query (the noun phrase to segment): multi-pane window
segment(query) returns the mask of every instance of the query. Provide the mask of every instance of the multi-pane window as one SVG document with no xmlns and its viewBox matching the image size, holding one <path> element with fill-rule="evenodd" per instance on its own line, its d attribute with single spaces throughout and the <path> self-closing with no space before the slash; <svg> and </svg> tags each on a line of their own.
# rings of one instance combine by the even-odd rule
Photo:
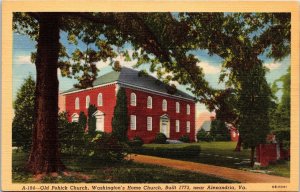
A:
<svg viewBox="0 0 300 192">
<path fill-rule="evenodd" d="M 191 105 L 187 104 L 187 114 L 190 115 L 190 106 Z"/>
<path fill-rule="evenodd" d="M 78 96 L 75 100 L 75 109 L 79 109 L 80 108 L 79 105 L 79 99 Z"/>
<path fill-rule="evenodd" d="M 130 98 L 130 102 L 131 106 L 136 106 L 136 94 L 135 93 L 131 93 Z"/>
<path fill-rule="evenodd" d="M 147 101 L 147 108 L 152 109 L 152 97 L 150 96 L 148 96 Z"/>
<path fill-rule="evenodd" d="M 180 132 L 180 121 L 178 120 L 176 120 L 176 132 Z"/>
<path fill-rule="evenodd" d="M 162 103 L 162 109 L 163 111 L 167 111 L 167 101 L 164 99 Z"/>
<path fill-rule="evenodd" d="M 152 117 L 147 117 L 147 130 L 150 131 L 152 130 Z"/>
<path fill-rule="evenodd" d="M 97 100 L 98 106 L 103 106 L 103 97 L 102 93 L 99 93 L 98 96 Z"/>
<path fill-rule="evenodd" d="M 180 103 L 178 102 L 176 102 L 176 113 L 179 113 L 180 111 Z"/>
<path fill-rule="evenodd" d="M 186 124 L 186 132 L 189 133 L 190 133 L 190 121 L 187 121 Z"/>
<path fill-rule="evenodd" d="M 130 129 L 132 130 L 136 130 L 136 116 L 134 115 L 130 115 Z"/>
<path fill-rule="evenodd" d="M 90 96 L 86 96 L 86 108 L 89 108 L 90 102 Z"/>
</svg>

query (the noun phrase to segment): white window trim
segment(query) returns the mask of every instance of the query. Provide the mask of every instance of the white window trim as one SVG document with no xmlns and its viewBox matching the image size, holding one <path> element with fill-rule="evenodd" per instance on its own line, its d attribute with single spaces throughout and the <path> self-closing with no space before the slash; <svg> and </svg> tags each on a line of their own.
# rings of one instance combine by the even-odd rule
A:
<svg viewBox="0 0 300 192">
<path fill-rule="evenodd" d="M 98 106 L 103 106 L 103 94 L 101 93 L 99 93 L 97 98 L 97 102 Z"/>
<path fill-rule="evenodd" d="M 75 108 L 76 110 L 80 109 L 80 102 L 79 97 L 76 97 L 75 102 Z"/>
<path fill-rule="evenodd" d="M 185 122 L 187 123 L 186 126 L 186 132 L 189 133 L 190 133 L 190 121 Z"/>
<path fill-rule="evenodd" d="M 90 96 L 88 94 L 86 97 L 86 108 L 89 108 L 90 102 Z"/>
<path fill-rule="evenodd" d="M 78 122 L 79 119 L 79 115 L 76 113 L 75 113 L 70 117 L 72 117 L 71 121 L 74 122 Z"/>
<path fill-rule="evenodd" d="M 162 104 L 162 109 L 163 111 L 167 111 L 167 100 L 165 99 L 163 99 Z"/>
<path fill-rule="evenodd" d="M 135 93 L 133 91 L 130 96 L 130 102 L 131 106 L 136 106 L 137 102 L 137 97 Z"/>
<path fill-rule="evenodd" d="M 130 129 L 132 130 L 136 130 L 136 115 L 130 115 Z"/>
<path fill-rule="evenodd" d="M 178 102 L 176 102 L 176 113 L 180 113 L 180 103 Z"/>
<path fill-rule="evenodd" d="M 191 105 L 187 104 L 187 115 L 190 115 L 190 106 Z"/>
<path fill-rule="evenodd" d="M 149 96 L 147 98 L 147 107 L 148 109 L 152 109 L 152 98 L 153 97 Z"/>
<path fill-rule="evenodd" d="M 176 132 L 180 132 L 180 121 L 178 120 L 176 120 Z"/>
<path fill-rule="evenodd" d="M 147 131 L 152 131 L 152 117 L 147 117 Z"/>
</svg>

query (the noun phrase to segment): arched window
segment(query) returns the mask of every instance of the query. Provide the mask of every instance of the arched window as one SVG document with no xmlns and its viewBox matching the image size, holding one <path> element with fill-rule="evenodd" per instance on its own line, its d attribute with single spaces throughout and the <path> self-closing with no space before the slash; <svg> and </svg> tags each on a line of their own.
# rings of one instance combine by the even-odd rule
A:
<svg viewBox="0 0 300 192">
<path fill-rule="evenodd" d="M 191 105 L 187 104 L 187 114 L 190 115 L 190 106 Z"/>
<path fill-rule="evenodd" d="M 153 109 L 152 108 L 152 97 L 150 96 L 148 96 L 147 101 L 147 108 Z"/>
<path fill-rule="evenodd" d="M 164 99 L 162 103 L 162 109 L 163 111 L 167 111 L 167 101 Z"/>
<path fill-rule="evenodd" d="M 176 102 L 176 113 L 179 113 L 180 111 L 180 103 L 178 102 Z"/>
<path fill-rule="evenodd" d="M 80 107 L 79 103 L 79 99 L 78 96 L 75 100 L 75 109 L 77 109 L 77 111 Z"/>
<path fill-rule="evenodd" d="M 90 96 L 86 96 L 86 108 L 89 108 L 90 102 Z"/>
<path fill-rule="evenodd" d="M 131 93 L 130 100 L 131 106 L 136 106 L 136 94 L 135 93 Z"/>
<path fill-rule="evenodd" d="M 99 93 L 98 96 L 97 100 L 98 106 L 103 106 L 103 98 L 102 93 Z"/>
<path fill-rule="evenodd" d="M 190 133 L 190 121 L 187 121 L 186 124 L 186 132 L 189 133 Z"/>
</svg>

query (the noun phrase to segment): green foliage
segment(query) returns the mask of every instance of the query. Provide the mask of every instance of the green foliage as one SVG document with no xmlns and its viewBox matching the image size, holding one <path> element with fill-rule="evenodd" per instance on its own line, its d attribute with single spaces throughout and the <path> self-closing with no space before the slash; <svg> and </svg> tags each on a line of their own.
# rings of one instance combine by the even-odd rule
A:
<svg viewBox="0 0 300 192">
<path fill-rule="evenodd" d="M 190 141 L 189 135 L 183 135 L 177 140 L 184 142 L 185 143 L 189 143 Z"/>
<path fill-rule="evenodd" d="M 87 123 L 87 117 L 84 112 L 81 111 L 79 115 L 78 122 L 79 126 L 84 130 L 85 130 Z"/>
<path fill-rule="evenodd" d="M 197 136 L 197 140 L 198 142 L 200 141 L 211 142 L 213 140 L 212 136 L 203 129 L 200 129 L 197 133 L 196 138 Z"/>
<path fill-rule="evenodd" d="M 171 148 L 160 146 L 156 146 L 150 147 L 150 146 L 138 148 L 133 152 L 146 155 L 151 155 L 155 156 L 173 158 L 178 158 L 193 157 L 197 157 L 201 151 L 201 149 L 199 145 L 189 145 L 191 146 L 187 146 L 181 147 Z"/>
<path fill-rule="evenodd" d="M 96 118 L 93 114 L 98 110 L 96 106 L 95 105 L 91 105 L 91 103 L 88 108 L 88 132 L 90 135 L 94 135 L 96 131 Z"/>
<path fill-rule="evenodd" d="M 17 93 L 16 99 L 13 104 L 15 117 L 14 115 L 12 126 L 12 136 L 13 146 L 20 147 L 25 151 L 29 151 L 31 147 L 32 137 L 32 130 L 34 123 L 34 111 L 35 89 L 35 82 L 30 75 L 24 80 L 24 82 L 20 88 Z"/>
<path fill-rule="evenodd" d="M 224 121 L 218 120 L 213 120 L 211 123 L 210 135 L 212 136 L 215 141 L 229 141 L 231 139 L 229 130 L 228 129 Z"/>
<path fill-rule="evenodd" d="M 111 134 L 103 132 L 104 133 L 99 133 L 97 134 L 97 138 L 94 139 L 95 145 L 94 153 L 91 155 L 98 161 L 118 162 L 119 162 L 124 160 L 127 155 L 129 154 L 130 150 L 129 146 L 125 143 L 118 140 L 119 139 L 112 134 Z"/>
<path fill-rule="evenodd" d="M 60 146 L 61 151 L 68 154 L 73 155 L 84 155 L 86 154 L 85 150 L 85 142 L 84 131 L 79 123 L 75 122 L 70 122 L 69 123 L 67 118 L 68 114 L 66 113 L 61 113 L 59 114 L 58 127 L 58 131 Z"/>
<path fill-rule="evenodd" d="M 157 133 L 154 139 L 153 143 L 161 144 L 165 144 L 167 139 L 166 135 L 163 133 Z"/>
<path fill-rule="evenodd" d="M 116 105 L 114 109 L 114 115 L 112 121 L 112 134 L 121 141 L 126 141 L 128 140 L 127 136 L 128 122 L 127 103 L 127 99 L 125 90 L 122 86 L 118 91 Z"/>
<path fill-rule="evenodd" d="M 129 146 L 134 148 L 137 147 L 141 147 L 144 143 L 144 142 L 141 137 L 135 136 L 133 139 L 128 142 L 128 144 Z"/>
</svg>

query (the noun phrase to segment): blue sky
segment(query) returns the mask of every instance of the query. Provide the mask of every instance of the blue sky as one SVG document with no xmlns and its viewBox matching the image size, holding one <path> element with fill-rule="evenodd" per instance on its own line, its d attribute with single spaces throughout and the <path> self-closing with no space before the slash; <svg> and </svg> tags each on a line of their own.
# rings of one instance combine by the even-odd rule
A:
<svg viewBox="0 0 300 192">
<path fill-rule="evenodd" d="M 32 74 L 34 79 L 36 74 L 35 69 L 35 65 L 31 63 L 30 58 L 31 52 L 35 51 L 35 42 L 30 39 L 26 36 L 14 33 L 13 38 L 13 98 L 15 98 L 17 91 L 22 84 L 25 78 Z M 224 88 L 224 84 L 218 84 L 221 67 L 222 59 L 217 56 L 209 56 L 206 51 L 195 51 L 193 52 L 201 61 L 198 65 L 202 67 L 205 73 L 205 77 L 212 87 L 217 88 Z M 282 75 L 285 74 L 290 64 L 290 58 L 289 56 L 285 58 L 279 62 L 274 62 L 274 60 L 266 58 L 264 55 L 260 58 L 263 60 L 264 64 L 269 70 L 266 77 L 268 82 L 271 83 Z M 59 90 L 62 91 L 66 90 L 72 87 L 76 82 L 76 80 L 64 77 L 61 76 L 58 70 L 59 84 Z M 100 70 L 99 75 L 106 73 L 112 70 L 108 63 L 109 62 L 100 62 L 96 64 Z M 61 37 L 60 41 L 65 45 L 70 52 L 71 52 L 78 47 L 69 45 L 65 33 L 61 33 Z M 134 65 L 135 61 L 125 62 L 123 57 L 116 58 L 120 61 L 122 66 L 130 67 Z M 201 104 L 197 104 L 197 111 L 198 113 L 206 111 L 205 106 Z M 181 86 L 177 87 L 185 92 L 185 87 Z M 139 67 L 147 70 L 147 65 Z M 83 45 L 79 43 L 79 48 L 83 46 Z M 278 95 L 280 98 L 280 93 Z"/>
</svg>

